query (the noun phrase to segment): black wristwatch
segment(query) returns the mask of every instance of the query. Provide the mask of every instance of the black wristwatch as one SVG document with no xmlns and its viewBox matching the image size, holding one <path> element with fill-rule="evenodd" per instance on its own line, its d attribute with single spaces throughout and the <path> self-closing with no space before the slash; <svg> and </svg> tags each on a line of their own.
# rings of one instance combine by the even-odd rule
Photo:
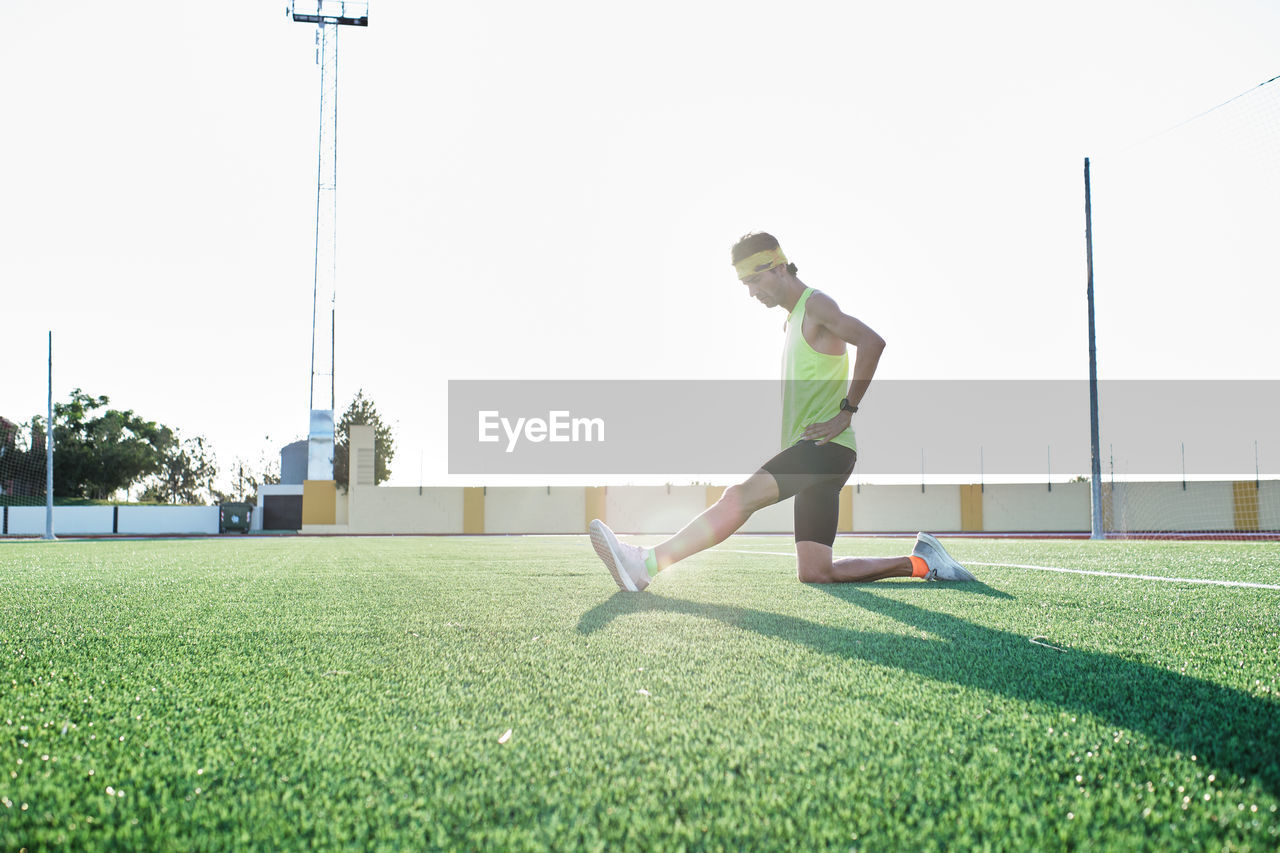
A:
<svg viewBox="0 0 1280 853">
<path fill-rule="evenodd" d="M 843 411 L 847 411 L 851 413 L 855 413 L 858 411 L 858 407 L 850 404 L 847 398 L 843 398 L 841 403 L 840 410 Z"/>
</svg>

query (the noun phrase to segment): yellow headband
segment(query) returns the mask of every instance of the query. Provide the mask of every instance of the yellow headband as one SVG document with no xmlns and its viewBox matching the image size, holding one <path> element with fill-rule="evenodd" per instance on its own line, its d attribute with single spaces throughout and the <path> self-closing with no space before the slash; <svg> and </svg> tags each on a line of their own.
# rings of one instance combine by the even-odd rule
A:
<svg viewBox="0 0 1280 853">
<path fill-rule="evenodd" d="M 780 247 L 757 252 L 738 262 L 734 265 L 740 280 L 744 279 L 779 266 L 786 266 L 788 262 Z"/>
</svg>

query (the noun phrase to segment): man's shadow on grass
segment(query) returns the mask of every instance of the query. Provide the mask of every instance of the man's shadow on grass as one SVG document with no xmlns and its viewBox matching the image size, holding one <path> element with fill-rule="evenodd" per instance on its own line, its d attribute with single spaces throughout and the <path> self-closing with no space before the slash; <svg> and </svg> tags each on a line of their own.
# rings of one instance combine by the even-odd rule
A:
<svg viewBox="0 0 1280 853">
<path fill-rule="evenodd" d="M 1280 792 L 1280 703 L 1115 655 L 1067 648 L 1062 651 L 1032 643 L 1030 637 L 973 623 L 957 617 L 877 595 L 863 587 L 846 584 L 819 587 L 832 596 L 932 635 L 932 639 L 835 627 L 792 616 L 748 608 L 621 592 L 582 615 L 577 628 L 581 634 L 595 633 L 620 616 L 649 612 L 684 614 L 709 619 L 772 638 L 804 645 L 822 654 L 897 668 L 937 681 L 984 690 L 1020 700 L 1049 703 L 1072 713 L 1086 712 L 1108 721 L 1118 730 L 1134 731 L 1257 783 L 1276 797 Z M 1012 597 L 982 584 L 920 588 L 926 594 L 966 592 L 1005 598 Z"/>
</svg>

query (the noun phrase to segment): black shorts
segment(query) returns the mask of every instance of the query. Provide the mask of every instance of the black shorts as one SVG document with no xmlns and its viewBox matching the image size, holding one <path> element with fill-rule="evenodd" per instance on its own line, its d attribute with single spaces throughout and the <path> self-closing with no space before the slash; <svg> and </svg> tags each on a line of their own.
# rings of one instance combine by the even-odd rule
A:
<svg viewBox="0 0 1280 853">
<path fill-rule="evenodd" d="M 777 482 L 780 501 L 794 496 L 794 535 L 796 541 L 814 541 L 829 546 L 833 545 L 838 525 L 840 492 L 851 475 L 856 462 L 856 452 L 842 445 L 829 442 L 825 444 L 805 440 L 782 451 L 763 465 L 761 470 L 768 472 Z"/>
</svg>

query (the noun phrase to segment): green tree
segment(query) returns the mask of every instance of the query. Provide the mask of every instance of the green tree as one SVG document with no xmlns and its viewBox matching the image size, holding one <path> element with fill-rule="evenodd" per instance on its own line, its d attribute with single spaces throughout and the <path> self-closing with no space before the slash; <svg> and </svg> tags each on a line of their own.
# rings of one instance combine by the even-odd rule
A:
<svg viewBox="0 0 1280 853">
<path fill-rule="evenodd" d="M 391 429 L 382 419 L 372 399 L 365 397 L 360 388 L 342 416 L 336 428 L 334 459 L 335 480 L 344 490 L 348 488 L 349 472 L 349 428 L 353 425 L 368 425 L 373 427 L 375 439 L 375 485 L 386 481 L 391 474 L 390 463 L 394 456 L 394 440 Z"/>
<path fill-rule="evenodd" d="M 172 442 L 162 449 L 160 467 L 140 498 L 145 502 L 203 504 L 215 498 L 214 483 L 217 477 L 217 466 L 215 457 L 202 436 L 181 440 L 174 433 Z"/>
<path fill-rule="evenodd" d="M 77 388 L 72 393 L 70 402 L 54 404 L 54 495 L 61 497 L 78 497 L 102 500 L 160 471 L 164 452 L 175 440 L 172 430 L 137 416 L 130 410 L 123 411 L 107 408 L 110 399 L 105 396 L 94 397 Z"/>
</svg>

